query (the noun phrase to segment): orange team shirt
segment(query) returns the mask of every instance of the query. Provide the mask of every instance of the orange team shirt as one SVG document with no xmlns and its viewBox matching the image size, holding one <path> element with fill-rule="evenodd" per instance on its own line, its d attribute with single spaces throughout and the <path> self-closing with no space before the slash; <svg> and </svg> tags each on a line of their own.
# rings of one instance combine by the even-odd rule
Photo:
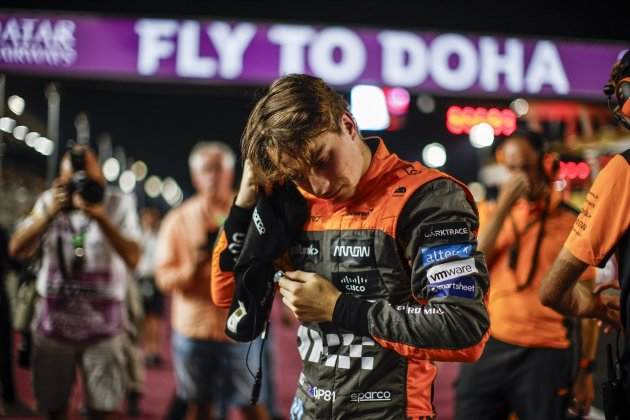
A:
<svg viewBox="0 0 630 420">
<path fill-rule="evenodd" d="M 194 196 L 169 212 L 162 223 L 158 237 L 156 252 L 156 283 L 161 290 L 172 294 L 172 304 L 171 309 L 173 329 L 182 335 L 190 338 L 217 341 L 230 341 L 224 332 L 227 310 L 216 306 L 212 303 L 210 291 L 211 271 L 211 260 L 202 266 L 197 275 L 193 276 L 197 249 L 207 243 L 207 232 L 217 231 L 227 211 L 212 213 L 206 212 L 202 197 Z"/>
<path fill-rule="evenodd" d="M 619 241 L 621 237 L 630 227 L 630 166 L 623 156 L 617 155 L 607 164 L 598 176 L 587 195 L 582 211 L 576 221 L 570 234 L 564 246 L 578 259 L 590 265 L 603 266 Z"/>
<path fill-rule="evenodd" d="M 535 205 L 522 198 L 515 204 L 500 231 L 495 244 L 495 251 L 492 261 L 488 261 L 490 280 L 489 302 L 488 307 L 491 325 L 491 335 L 500 341 L 525 347 L 566 348 L 570 345 L 566 329 L 563 324 L 564 316 L 541 304 L 538 294 L 540 283 L 559 253 L 566 238 L 576 218 L 577 212 L 562 201 L 560 195 L 554 192 L 550 201 L 549 212 L 546 221 L 537 264 L 530 286 L 520 291 L 516 288 L 527 281 L 541 224 L 542 204 Z M 509 267 L 510 251 L 517 238 L 514 225 L 521 236 L 516 271 Z M 495 205 L 488 203 L 480 203 L 479 208 L 481 230 L 492 215 Z M 594 279 L 594 270 L 589 270 L 581 277 L 585 279 Z"/>
</svg>

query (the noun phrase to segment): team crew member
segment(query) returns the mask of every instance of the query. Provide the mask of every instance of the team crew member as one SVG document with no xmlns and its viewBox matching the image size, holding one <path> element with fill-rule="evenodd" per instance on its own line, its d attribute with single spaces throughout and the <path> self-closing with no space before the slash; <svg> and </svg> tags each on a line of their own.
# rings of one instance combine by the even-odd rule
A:
<svg viewBox="0 0 630 420">
<path fill-rule="evenodd" d="M 599 174 L 587 196 L 584 207 L 552 268 L 544 280 L 539 293 L 543 303 L 561 312 L 582 317 L 595 317 L 617 327 L 621 323 L 625 330 L 625 353 L 622 357 L 622 380 L 625 396 L 618 401 L 625 401 L 625 408 L 617 407 L 619 413 L 629 414 L 630 388 L 630 340 L 627 333 L 630 322 L 630 149 L 612 159 Z M 590 265 L 603 267 L 613 254 L 617 256 L 619 280 L 622 290 L 620 301 L 618 296 L 601 296 L 585 290 L 574 280 Z M 620 62 L 613 69 L 610 85 L 617 94 L 619 102 L 618 119 L 630 130 L 630 52 L 627 52 Z"/>
<path fill-rule="evenodd" d="M 301 322 L 298 332 L 298 350 L 304 364 L 291 410 L 291 419 L 386 418 L 434 418 L 432 384 L 437 372 L 433 361 L 476 361 L 487 339 L 488 321 L 484 300 L 487 287 L 487 272 L 482 254 L 476 250 L 477 213 L 474 201 L 464 185 L 445 174 L 396 157 L 379 138 L 363 139 L 344 99 L 318 78 L 304 75 L 288 75 L 274 82 L 252 111 L 242 141 L 243 156 L 249 160 L 255 181 L 244 183 L 226 224 L 227 233 L 221 236 L 214 251 L 212 297 L 217 305 L 230 306 L 235 283 L 222 261 L 237 244 L 232 233 L 248 229 L 232 225 L 233 219 L 248 220 L 239 216 L 256 202 L 256 183 L 280 181 L 296 185 L 308 208 L 307 216 L 287 254 L 292 269 L 278 282 L 283 301 Z M 270 225 L 262 205 L 265 195 L 259 195 L 243 250 L 258 237 L 264 237 Z M 272 232 L 266 243 L 274 243 Z M 232 314 L 243 314 L 244 306 Z"/>
<path fill-rule="evenodd" d="M 566 412 L 573 375 L 570 333 L 566 326 L 568 319 L 541 304 L 537 292 L 542 278 L 558 253 L 576 218 L 576 212 L 562 201 L 560 195 L 551 189 L 546 175 L 542 152 L 543 146 L 541 135 L 526 130 L 508 138 L 498 146 L 496 153 L 499 162 L 503 163 L 510 173 L 510 178 L 502 187 L 495 206 L 480 205 L 481 226 L 479 247 L 486 255 L 490 271 L 489 309 L 491 324 L 491 337 L 482 356 L 476 364 L 462 367 L 457 389 L 456 406 L 456 419 L 505 419 L 514 410 L 520 419 L 563 419 Z M 592 374 L 586 369 L 581 369 L 576 379 L 575 396 L 582 406 L 589 405 L 593 397 Z M 585 358 L 592 359 L 595 350 L 594 337 L 597 332 L 593 323 L 589 321 L 582 329 L 583 342 L 582 353 Z"/>
</svg>

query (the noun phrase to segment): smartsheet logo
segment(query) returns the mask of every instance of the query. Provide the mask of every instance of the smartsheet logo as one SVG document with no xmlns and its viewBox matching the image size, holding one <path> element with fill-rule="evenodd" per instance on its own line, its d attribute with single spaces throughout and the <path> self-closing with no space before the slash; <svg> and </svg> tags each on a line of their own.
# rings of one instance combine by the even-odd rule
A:
<svg viewBox="0 0 630 420">
<path fill-rule="evenodd" d="M 466 258 L 468 259 L 450 262 L 434 266 L 427 270 L 427 277 L 430 283 L 434 283 L 446 281 L 476 273 L 478 272 L 476 268 L 474 258 Z"/>
</svg>

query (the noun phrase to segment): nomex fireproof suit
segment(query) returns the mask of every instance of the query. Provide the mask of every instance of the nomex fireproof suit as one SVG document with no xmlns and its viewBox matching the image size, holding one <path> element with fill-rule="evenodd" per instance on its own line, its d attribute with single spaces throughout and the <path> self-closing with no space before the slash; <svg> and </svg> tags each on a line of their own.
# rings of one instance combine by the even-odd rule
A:
<svg viewBox="0 0 630 420">
<path fill-rule="evenodd" d="M 308 203 L 309 215 L 298 242 L 292 245 L 288 256 L 293 269 L 317 273 L 329 280 L 343 293 L 336 305 L 332 323 L 303 323 L 298 330 L 298 352 L 304 364 L 290 414 L 292 419 L 414 419 L 435 417 L 432 386 L 436 373 L 435 361 L 473 362 L 480 356 L 488 336 L 489 321 L 484 301 L 488 286 L 488 273 L 483 255 L 476 249 L 477 219 L 476 206 L 467 188 L 444 173 L 402 160 L 388 151 L 383 142 L 367 139 L 373 154 L 369 169 L 361 179 L 353 198 L 342 204 L 326 201 L 302 192 Z M 221 233 L 213 255 L 212 297 L 215 304 L 229 308 L 234 287 L 233 273 L 221 269 L 220 256 L 234 250 L 234 237 L 243 236 L 250 221 L 244 218 L 240 232 Z M 242 218 L 243 211 L 233 212 L 229 218 Z"/>
</svg>

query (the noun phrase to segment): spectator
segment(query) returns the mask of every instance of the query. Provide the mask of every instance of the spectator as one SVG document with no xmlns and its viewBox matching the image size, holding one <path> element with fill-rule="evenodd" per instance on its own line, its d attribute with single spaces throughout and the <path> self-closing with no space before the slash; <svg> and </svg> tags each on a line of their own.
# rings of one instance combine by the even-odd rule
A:
<svg viewBox="0 0 630 420">
<path fill-rule="evenodd" d="M 125 377 L 122 347 L 126 283 L 130 270 L 134 269 L 139 259 L 141 249 L 135 239 L 139 236 L 139 225 L 133 199 L 106 185 L 96 157 L 88 147 L 76 145 L 63 156 L 59 178 L 54 181 L 53 186 L 39 197 L 30 215 L 17 229 L 10 242 L 10 253 L 16 257 L 24 257 L 32 254 L 40 243 L 43 249 L 42 265 L 37 277 L 37 290 L 39 297 L 33 322 L 33 386 L 38 409 L 50 419 L 65 419 L 77 367 L 82 375 L 90 418 L 97 419 L 113 418 L 125 394 Z"/>
<path fill-rule="evenodd" d="M 462 366 L 456 394 L 456 419 L 504 419 L 514 410 L 520 420 L 537 419 L 564 419 L 572 393 L 579 411 L 587 410 L 594 396 L 592 373 L 587 363 L 595 356 L 597 331 L 593 322 L 584 322 L 581 331 L 582 344 L 581 353 L 583 367 L 575 374 L 570 325 L 572 321 L 542 305 L 538 298 L 538 289 L 542 278 L 558 253 L 576 217 L 576 212 L 563 202 L 560 194 L 552 189 L 553 164 L 545 164 L 542 136 L 530 131 L 522 131 L 504 140 L 496 150 L 497 160 L 507 168 L 511 176 L 502 186 L 495 206 L 488 204 L 480 205 L 480 230 L 479 249 L 485 253 L 490 273 L 489 309 L 491 325 L 491 338 L 477 364 Z M 592 280 L 595 273 L 589 272 L 586 277 Z M 583 282 L 590 287 L 594 284 Z"/>
<path fill-rule="evenodd" d="M 143 337 L 145 356 L 145 363 L 147 367 L 159 367 L 163 365 L 163 360 L 161 356 L 161 343 L 160 338 L 163 326 L 164 298 L 155 282 L 155 252 L 161 215 L 156 207 L 146 207 L 141 210 L 140 218 L 142 227 L 142 237 L 143 253 L 137 270 L 143 303 L 145 318 L 144 316 Z"/>
<path fill-rule="evenodd" d="M 228 339 L 224 332 L 227 311 L 214 305 L 210 293 L 211 269 L 211 250 L 219 228 L 223 223 L 233 199 L 232 185 L 235 157 L 229 146 L 216 142 L 203 142 L 196 145 L 190 154 L 189 165 L 193 184 L 198 193 L 167 214 L 160 229 L 156 254 L 156 280 L 158 285 L 164 292 L 172 293 L 172 340 L 177 396 L 189 402 L 189 413 L 198 419 L 212 418 L 211 409 L 223 414 L 229 405 L 239 407 L 247 419 L 257 419 L 266 418 L 267 414 L 263 406 L 248 406 L 248 400 L 253 380 L 246 366 L 247 345 L 235 344 Z M 256 367 L 258 360 L 249 360 L 249 367 Z M 250 354 L 258 354 L 255 348 Z"/>
</svg>

